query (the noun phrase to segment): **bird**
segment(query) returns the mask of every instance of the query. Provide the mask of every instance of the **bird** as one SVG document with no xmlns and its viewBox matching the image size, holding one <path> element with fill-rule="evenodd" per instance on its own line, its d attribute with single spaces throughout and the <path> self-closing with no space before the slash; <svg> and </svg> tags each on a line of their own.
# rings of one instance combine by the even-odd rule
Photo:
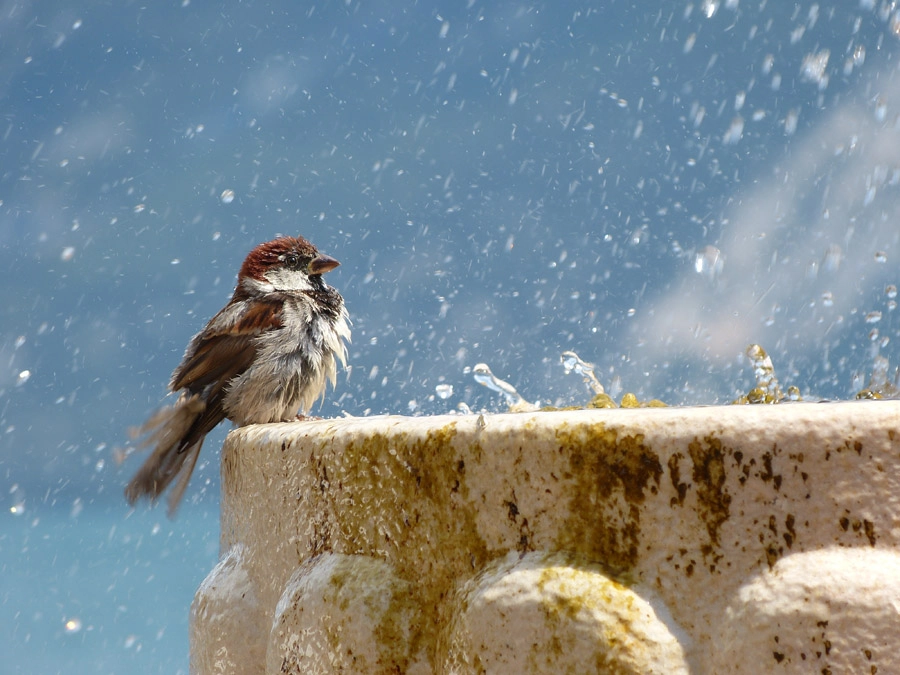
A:
<svg viewBox="0 0 900 675">
<path fill-rule="evenodd" d="M 351 340 L 350 320 L 341 294 L 324 282 L 323 275 L 341 264 L 335 259 L 321 253 L 303 236 L 283 236 L 258 245 L 248 254 L 239 271 L 235 290 L 229 302 L 190 340 L 180 364 L 175 368 L 168 386 L 171 395 L 178 395 L 174 404 L 161 408 L 131 434 L 135 438 L 143 438 L 138 447 L 153 447 L 151 454 L 126 486 L 125 497 L 132 507 L 142 498 L 154 503 L 175 480 L 175 484 L 168 497 L 168 516 L 173 517 L 186 490 L 206 435 L 226 418 L 238 426 L 303 419 L 317 400 L 324 396 L 329 380 L 334 387 L 338 364 L 347 365 L 347 344 Z"/>
</svg>

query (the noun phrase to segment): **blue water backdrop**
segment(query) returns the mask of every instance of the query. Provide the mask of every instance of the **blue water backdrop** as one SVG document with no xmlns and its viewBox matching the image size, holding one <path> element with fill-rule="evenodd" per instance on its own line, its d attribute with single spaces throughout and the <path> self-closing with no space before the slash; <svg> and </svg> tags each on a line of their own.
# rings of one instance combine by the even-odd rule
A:
<svg viewBox="0 0 900 675">
<path fill-rule="evenodd" d="M 627 391 L 677 404 L 729 402 L 754 385 L 746 345 L 763 344 L 783 386 L 796 385 L 806 397 L 848 398 L 866 384 L 875 365 L 894 378 L 900 220 L 900 11 L 884 0 L 849 2 L 698 0 L 673 2 L 464 0 L 445 2 L 288 1 L 23 2 L 0 6 L 0 386 L 0 673 L 186 673 L 188 609 L 195 588 L 217 560 L 218 454 L 227 428 L 210 435 L 178 519 L 167 521 L 163 509 L 129 511 L 121 488 L 142 460 L 113 461 L 129 433 L 164 401 L 166 383 L 191 336 L 226 302 L 246 251 L 279 233 L 302 234 L 343 263 L 326 278 L 344 294 L 354 325 L 349 367 L 315 413 L 323 416 L 503 410 L 503 399 L 473 379 L 471 367 L 482 361 L 530 401 L 563 406 L 586 401 L 591 392 L 561 367 L 560 353 L 574 349 L 615 396 Z"/>
</svg>

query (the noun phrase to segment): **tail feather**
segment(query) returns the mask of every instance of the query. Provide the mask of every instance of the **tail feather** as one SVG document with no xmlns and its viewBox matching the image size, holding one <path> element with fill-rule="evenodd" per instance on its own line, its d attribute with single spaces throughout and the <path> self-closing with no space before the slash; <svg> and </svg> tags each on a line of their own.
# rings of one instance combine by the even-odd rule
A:
<svg viewBox="0 0 900 675">
<path fill-rule="evenodd" d="M 180 455 L 185 458 L 182 462 L 182 466 L 175 475 L 179 476 L 169 495 L 167 502 L 168 506 L 167 511 L 167 515 L 171 518 L 175 517 L 178 507 L 188 485 L 202 447 L 203 437 L 197 442 Z"/>
<path fill-rule="evenodd" d="M 196 423 L 206 409 L 206 404 L 197 394 L 181 396 L 174 406 L 161 409 L 139 428 L 132 433 L 136 436 L 147 436 L 139 443 L 141 447 L 154 447 L 152 453 L 125 488 L 126 500 L 133 506 L 140 498 L 147 498 L 154 503 L 175 478 L 180 476 L 175 488 L 169 498 L 169 516 L 174 515 L 195 466 L 205 435 L 196 436 Z"/>
</svg>

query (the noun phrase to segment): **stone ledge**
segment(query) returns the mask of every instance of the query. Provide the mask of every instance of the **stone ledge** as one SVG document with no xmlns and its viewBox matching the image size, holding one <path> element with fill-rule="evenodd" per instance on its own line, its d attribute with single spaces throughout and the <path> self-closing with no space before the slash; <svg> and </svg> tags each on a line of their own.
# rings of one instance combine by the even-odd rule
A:
<svg viewBox="0 0 900 675">
<path fill-rule="evenodd" d="M 230 433 L 222 453 L 222 559 L 197 592 L 192 609 L 192 672 L 200 673 L 452 672 L 456 673 L 621 672 L 645 673 L 794 672 L 900 672 L 900 572 L 898 504 L 900 497 L 900 402 L 885 401 L 757 406 L 571 411 L 465 416 L 356 418 L 246 427 Z"/>
</svg>

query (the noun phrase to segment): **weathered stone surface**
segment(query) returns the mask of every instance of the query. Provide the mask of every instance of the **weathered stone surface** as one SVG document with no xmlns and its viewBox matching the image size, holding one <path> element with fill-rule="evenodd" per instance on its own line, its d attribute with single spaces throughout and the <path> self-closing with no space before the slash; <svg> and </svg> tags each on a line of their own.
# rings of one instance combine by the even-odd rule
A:
<svg viewBox="0 0 900 675">
<path fill-rule="evenodd" d="M 405 673 L 430 673 L 415 639 L 420 612 L 411 600 L 413 596 L 410 582 L 399 579 L 388 562 L 372 557 L 322 553 L 306 561 L 292 575 L 276 608 L 274 623 L 269 638 L 266 672 L 305 675 L 336 672 L 365 675 L 389 669 L 387 663 Z"/>
<path fill-rule="evenodd" d="M 639 675 L 676 675 L 687 673 L 683 645 L 669 629 L 674 625 L 664 605 L 652 590 L 631 588 L 609 577 L 602 567 L 564 553 L 510 553 L 499 564 L 494 563 L 460 589 L 447 633 L 447 650 L 438 650 L 446 660 L 436 665 L 439 672 L 552 673 L 576 675 L 587 672 L 605 672 Z"/>
<path fill-rule="evenodd" d="M 898 633 L 895 578 L 900 490 L 900 403 L 883 401 L 767 406 L 571 411 L 469 416 L 357 418 L 247 427 L 230 433 L 223 452 L 222 550 L 225 558 L 199 590 L 193 607 L 192 668 L 196 673 L 367 672 L 563 672 L 581 664 L 595 672 L 737 672 L 735 668 L 809 668 L 897 670 L 887 647 Z M 825 639 L 832 646 L 818 653 L 812 648 Z M 763 629 L 777 616 L 778 629 Z"/>
<path fill-rule="evenodd" d="M 201 636 L 204 649 L 191 649 L 191 671 L 197 673 L 248 673 L 258 671 L 266 655 L 265 646 L 260 640 L 260 627 L 270 621 L 268 608 L 262 608 L 258 602 L 255 583 L 251 579 L 244 564 L 243 547 L 239 544 L 228 549 L 197 591 L 191 610 L 192 639 Z"/>
<path fill-rule="evenodd" d="M 900 555 L 893 551 L 833 547 L 826 549 L 791 555 L 780 559 L 773 568 L 752 576 L 730 601 L 723 619 L 712 671 L 744 674 L 764 672 L 795 673 L 822 672 L 845 673 L 900 673 Z"/>
</svg>

